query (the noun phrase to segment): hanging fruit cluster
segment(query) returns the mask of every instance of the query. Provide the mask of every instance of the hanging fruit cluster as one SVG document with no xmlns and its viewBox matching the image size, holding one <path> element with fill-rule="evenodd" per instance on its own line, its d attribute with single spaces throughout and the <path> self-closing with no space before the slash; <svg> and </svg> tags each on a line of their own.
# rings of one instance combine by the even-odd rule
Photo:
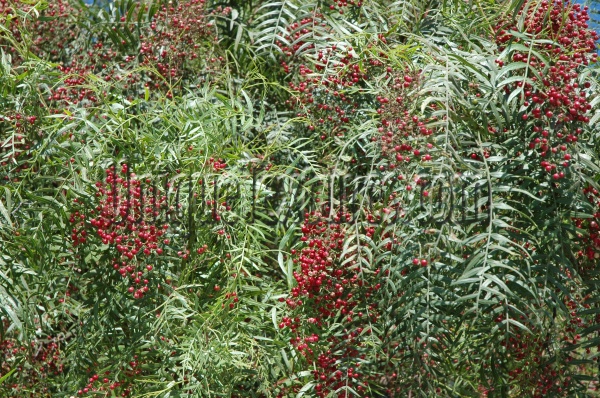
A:
<svg viewBox="0 0 600 398">
<path fill-rule="evenodd" d="M 152 262 L 155 257 L 163 254 L 163 244 L 169 243 L 162 239 L 169 225 L 166 221 L 166 215 L 169 210 L 166 205 L 167 200 L 166 195 L 159 193 L 155 184 L 151 186 L 152 180 L 148 178 L 143 182 L 130 171 L 127 164 L 122 164 L 118 170 L 114 165 L 107 169 L 105 181 L 96 183 L 98 203 L 87 215 L 84 211 L 75 211 L 70 218 L 73 227 L 71 237 L 74 247 L 85 244 L 91 239 L 98 239 L 101 243 L 114 249 L 116 253 L 112 266 L 123 278 L 128 278 L 131 284 L 128 290 L 136 298 L 142 298 L 149 289 L 149 275 L 153 268 Z"/>
</svg>

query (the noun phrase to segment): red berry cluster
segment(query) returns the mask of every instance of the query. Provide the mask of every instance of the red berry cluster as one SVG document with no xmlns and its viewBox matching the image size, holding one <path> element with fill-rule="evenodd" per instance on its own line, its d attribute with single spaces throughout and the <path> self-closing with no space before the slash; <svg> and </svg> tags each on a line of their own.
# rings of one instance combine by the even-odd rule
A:
<svg viewBox="0 0 600 398">
<path fill-rule="evenodd" d="M 286 27 L 287 34 L 285 37 L 287 43 L 281 41 L 277 41 L 275 43 L 286 57 L 290 58 L 296 55 L 301 50 L 310 50 L 315 48 L 314 44 L 303 40 L 305 35 L 314 33 L 312 28 L 314 24 L 320 24 L 324 23 L 323 18 L 323 14 L 315 11 L 312 17 L 307 17 L 302 19 L 298 22 L 295 22 Z M 281 64 L 286 73 L 290 72 L 288 65 L 284 60 Z"/>
<path fill-rule="evenodd" d="M 54 113 L 61 113 L 64 109 L 72 106 L 89 107 L 97 104 L 100 95 L 108 95 L 110 91 L 126 95 L 129 100 L 142 94 L 141 84 L 151 78 L 136 70 L 137 57 L 133 55 L 123 55 L 121 50 L 108 43 L 99 40 L 86 51 L 78 51 L 77 55 L 70 57 L 68 61 L 60 63 L 57 68 L 62 78 L 60 84 L 46 90 L 49 112 Z M 91 89 L 88 80 L 89 80 L 94 74 L 113 86 L 105 86 L 107 90 L 101 93 Z M 114 62 L 118 59 L 122 62 Z"/>
<path fill-rule="evenodd" d="M 68 54 L 81 35 L 78 22 L 84 15 L 81 9 L 75 6 L 69 0 L 59 0 L 45 3 L 47 7 L 38 14 L 31 11 L 33 3 L 17 2 L 2 0 L 0 4 L 0 22 L 8 25 L 16 41 L 27 46 L 35 56 L 58 63 L 57 68 L 62 78 L 61 85 L 47 84 L 43 90 L 47 103 L 43 105 L 52 113 L 59 113 L 63 111 L 65 106 L 72 105 L 90 106 L 97 102 L 96 94 L 90 88 L 85 88 L 87 76 L 96 71 L 111 58 L 103 57 L 94 51 L 78 51 L 77 55 L 70 58 Z M 13 66 L 18 66 L 22 61 L 15 45 L 8 45 L 0 38 L 0 45 L 12 53 L 13 59 Z M 26 18 L 16 14 L 18 12 L 28 13 Z M 31 37 L 22 37 L 23 32 L 29 32 Z M 10 24 L 6 23 L 10 17 Z M 63 61 L 69 59 L 68 63 Z"/>
<path fill-rule="evenodd" d="M 434 117 L 430 120 L 421 118 L 415 114 L 414 106 L 417 100 L 415 93 L 423 79 L 422 75 L 407 70 L 401 73 L 388 68 L 388 75 L 392 79 L 389 94 L 376 98 L 380 105 L 378 113 L 381 117 L 381 125 L 378 129 L 379 137 L 372 137 L 373 141 L 380 140 L 382 153 L 388 160 L 387 168 L 391 171 L 395 170 L 404 164 L 412 162 L 427 162 L 433 159 L 432 152 L 434 148 L 433 142 L 434 134 L 434 129 L 428 127 L 429 123 L 435 121 Z M 382 165 L 382 171 L 386 168 Z"/>
<path fill-rule="evenodd" d="M 112 391 L 116 389 L 121 386 L 121 382 L 113 382 L 106 376 L 110 376 L 110 371 L 106 371 L 103 378 L 101 380 L 99 375 L 95 374 L 90 377 L 87 384 L 81 389 L 77 391 L 77 396 L 82 396 L 88 393 L 96 393 L 102 391 Z M 129 390 L 125 389 L 121 395 L 124 397 L 128 396 L 131 392 Z M 105 396 L 109 396 L 107 392 Z"/>
<path fill-rule="evenodd" d="M 0 0 L 0 24 L 7 26 L 15 39 L 20 42 L 26 43 L 30 40 L 29 50 L 38 57 L 55 61 L 60 61 L 65 54 L 65 45 L 72 42 L 78 38 L 80 34 L 77 20 L 81 14 L 81 10 L 73 6 L 69 0 L 56 0 L 45 3 L 46 8 L 37 16 L 32 10 L 35 3 L 7 0 Z M 0 46 L 11 53 L 14 63 L 19 64 L 23 61 L 20 57 L 15 46 L 9 44 L 0 38 Z M 32 37 L 23 37 L 24 32 L 30 33 Z"/>
<path fill-rule="evenodd" d="M 161 85 L 167 88 L 182 78 L 188 80 L 192 77 L 196 77 L 201 69 L 206 74 L 210 74 L 218 69 L 224 58 L 211 56 L 211 49 L 206 47 L 206 43 L 218 41 L 215 23 L 215 17 L 227 17 L 232 12 L 232 8 L 219 6 L 212 11 L 208 10 L 205 0 L 190 0 L 174 5 L 164 5 L 153 18 L 148 33 L 141 37 L 139 54 L 142 60 L 142 65 L 155 67 L 163 78 L 153 78 L 153 86 L 158 89 Z M 210 61 L 204 66 L 203 61 Z"/>
<path fill-rule="evenodd" d="M 45 380 L 54 376 L 58 376 L 64 372 L 64 367 L 60 341 L 59 339 L 52 337 L 45 339 L 38 339 L 33 341 L 27 346 L 3 334 L 5 339 L 0 340 L 0 354 L 3 358 L 0 362 L 0 379 L 15 367 L 18 371 L 3 383 L 0 383 L 0 395 L 9 398 L 15 398 L 48 396 L 49 391 Z M 6 329 L 7 325 L 4 321 L 2 326 Z"/>
<path fill-rule="evenodd" d="M 333 0 L 329 7 L 331 10 L 335 10 L 337 8 L 340 14 L 344 15 L 344 8 L 347 7 L 362 7 L 362 1 L 360 0 Z"/>
<path fill-rule="evenodd" d="M 566 396 L 562 390 L 562 384 L 560 380 L 565 373 L 565 369 L 560 369 L 557 371 L 551 363 L 547 363 L 544 353 L 546 344 L 544 336 L 530 336 L 522 333 L 518 333 L 499 344 L 507 348 L 508 354 L 513 364 L 512 369 L 508 371 L 509 383 L 512 384 L 512 390 L 517 388 L 523 391 L 535 391 L 532 396 L 537 398 L 546 397 L 549 393 L 553 396 Z M 570 381 L 566 380 L 564 387 L 568 387 Z"/>
<path fill-rule="evenodd" d="M 127 165 L 123 164 L 118 172 L 115 165 L 107 169 L 105 182 L 96 182 L 98 204 L 87 217 L 83 212 L 75 211 L 70 218 L 70 222 L 74 224 L 71 237 L 74 247 L 86 243 L 90 237 L 87 232 L 88 227 L 92 228 L 96 237 L 104 244 L 112 245 L 120 256 L 113 261 L 113 268 L 125 278 L 132 279 L 129 291 L 136 298 L 141 298 L 149 289 L 148 275 L 154 268 L 143 259 L 164 253 L 160 245 L 161 238 L 169 226 L 159 217 L 164 214 L 167 199 L 165 195 L 160 194 L 155 186 L 150 186 L 151 180 L 145 179 L 148 186 L 144 188 L 141 180 L 137 179 L 134 173 L 131 173 Z"/>
<path fill-rule="evenodd" d="M 296 111 L 296 116 L 307 118 L 310 122 L 308 131 L 318 133 L 321 140 L 325 140 L 329 137 L 343 137 L 350 127 L 350 121 L 360 115 L 359 108 L 366 103 L 371 103 L 373 98 L 360 90 L 374 76 L 379 72 L 383 62 L 372 56 L 361 58 L 350 45 L 344 47 L 333 45 L 316 51 L 316 60 L 313 68 L 303 64 L 299 65 L 298 81 L 289 81 L 289 87 L 296 92 L 297 96 L 286 101 L 286 105 L 291 109 Z M 291 26 L 296 35 L 302 35 L 309 31 L 308 25 L 312 24 L 312 19 L 304 19 L 297 28 L 297 23 Z M 304 46 L 300 36 L 291 49 L 281 44 L 283 53 L 292 54 Z M 290 66 L 284 60 L 281 64 L 287 74 L 290 70 Z M 302 23 L 308 26 L 301 29 Z"/>
<path fill-rule="evenodd" d="M 91 33 L 97 36 L 89 47 L 83 42 L 76 40 L 81 34 L 78 22 L 86 17 L 85 10 L 74 6 L 67 0 L 60 0 L 48 3 L 47 8 L 38 15 L 31 12 L 32 6 L 24 3 L 1 0 L 0 5 L 0 21 L 9 27 L 17 42 L 28 43 L 27 38 L 21 36 L 23 31 L 32 32 L 30 49 L 36 56 L 57 62 L 62 84 L 48 84 L 44 91 L 50 113 L 60 113 L 68 106 L 82 106 L 87 107 L 97 104 L 99 94 L 88 87 L 87 81 L 92 73 L 113 84 L 103 95 L 107 95 L 111 91 L 126 95 L 129 100 L 145 95 L 142 85 L 150 89 L 159 89 L 167 92 L 168 98 L 182 88 L 182 84 L 200 84 L 220 69 L 225 58 L 214 55 L 214 50 L 210 44 L 218 42 L 216 19 L 226 17 L 231 13 L 231 7 L 218 7 L 210 11 L 203 0 L 191 0 L 175 5 L 165 5 L 154 15 L 149 25 L 140 24 L 135 18 L 129 19 L 123 16 L 119 22 L 119 30 L 127 31 L 130 43 L 124 40 L 119 43 L 113 41 L 103 32 Z M 18 65 L 22 60 L 18 58 L 17 49 L 0 38 L 0 45 L 13 52 L 13 64 Z M 148 5 L 139 5 L 135 13 L 141 13 L 147 10 Z M 27 13 L 27 19 L 15 14 L 18 10 Z M 140 70 L 139 65 L 148 67 L 150 71 Z M 117 25 L 111 29 L 117 32 Z"/>
<path fill-rule="evenodd" d="M 60 84 L 46 90 L 49 112 L 54 113 L 61 113 L 66 108 L 74 106 L 89 107 L 98 104 L 99 95 L 107 95 L 108 91 L 99 93 L 91 89 L 88 81 L 92 75 L 96 75 L 108 83 L 112 83 L 113 87 L 106 87 L 121 93 L 126 94 L 129 101 L 140 94 L 140 84 L 145 80 L 141 73 L 129 71 L 135 68 L 136 56 L 122 56 L 121 52 L 110 45 L 106 45 L 101 40 L 90 47 L 88 51 L 81 51 L 66 62 L 59 64 L 57 68 L 62 77 Z M 121 59 L 120 64 L 113 61 Z"/>
<path fill-rule="evenodd" d="M 294 272 L 294 277 L 298 285 L 292 289 L 288 298 L 282 299 L 292 311 L 303 314 L 295 317 L 284 317 L 279 325 L 280 329 L 290 328 L 293 335 L 290 342 L 302 355 L 314 364 L 315 394 L 319 397 L 323 397 L 345 386 L 350 387 L 359 392 L 364 392 L 367 380 L 360 371 L 360 360 L 363 356 L 360 351 L 364 344 L 364 338 L 370 334 L 370 322 L 376 322 L 379 316 L 373 296 L 382 285 L 376 281 L 379 270 L 366 270 L 351 255 L 343 255 L 347 235 L 345 224 L 327 223 L 320 212 L 305 213 L 301 240 L 306 246 L 299 252 L 292 250 L 293 262 L 299 265 L 299 270 Z M 327 332 L 334 324 L 343 325 L 343 331 L 338 335 L 328 335 Z M 348 218 L 351 214 L 343 214 L 338 220 L 342 217 Z M 350 393 L 344 392 L 337 396 L 345 396 Z"/>
<path fill-rule="evenodd" d="M 47 103 L 43 104 L 51 113 L 62 113 L 65 107 L 70 105 L 91 106 L 97 102 L 96 94 L 90 89 L 86 88 L 87 78 L 89 74 L 103 70 L 99 67 L 115 57 L 103 57 L 95 51 L 80 51 L 74 56 L 69 55 L 76 43 L 82 45 L 77 40 L 81 35 L 79 21 L 85 16 L 81 9 L 75 6 L 69 0 L 59 0 L 47 3 L 45 8 L 39 14 L 32 11 L 32 3 L 17 2 L 2 0 L 0 4 L 0 21 L 8 25 L 15 40 L 22 45 L 27 45 L 29 49 L 35 56 L 58 63 L 57 68 L 60 73 L 61 81 L 58 85 L 53 82 L 44 85 L 42 92 L 45 96 Z M 13 66 L 19 66 L 22 61 L 16 47 L 0 39 L 0 45 L 12 53 Z M 23 32 L 29 32 L 32 37 L 22 37 Z M 26 13 L 27 17 L 23 18 L 18 12 Z"/>
<path fill-rule="evenodd" d="M 227 168 L 227 164 L 226 163 L 222 158 L 218 158 L 210 157 L 208 160 L 207 164 L 211 165 L 214 172 L 218 173 Z"/>
<path fill-rule="evenodd" d="M 77 396 L 82 397 L 86 396 L 93 397 L 112 397 L 116 396 L 127 397 L 131 395 L 133 390 L 135 379 L 140 377 L 143 371 L 141 367 L 143 364 L 138 355 L 134 355 L 133 360 L 122 366 L 120 370 L 120 378 L 116 375 L 111 377 L 111 371 L 104 371 L 101 375 L 94 373 L 89 377 L 85 386 L 77 391 Z M 92 373 L 89 367 L 87 370 L 88 374 Z"/>
<path fill-rule="evenodd" d="M 594 319 L 583 320 L 577 313 L 578 309 L 589 310 L 590 305 L 586 303 L 581 304 L 573 299 L 565 299 L 565 305 L 570 311 L 566 319 L 555 319 L 553 327 L 559 329 L 558 335 L 558 341 L 549 341 L 550 334 L 540 331 L 535 327 L 531 327 L 531 334 L 520 331 L 501 341 L 499 345 L 505 348 L 504 356 L 507 362 L 510 389 L 523 392 L 530 391 L 532 397 L 539 398 L 550 396 L 564 397 L 571 396 L 573 388 L 577 388 L 577 382 L 570 377 L 568 367 L 556 367 L 557 363 L 569 363 L 579 356 L 583 358 L 592 354 L 589 347 L 578 353 L 572 349 L 582 341 L 580 331 L 594 324 Z M 564 348 L 558 352 L 573 352 L 559 362 L 552 361 L 552 354 L 555 350 L 550 345 L 559 344 Z M 498 324 L 504 320 L 504 316 L 499 316 L 495 320 Z M 524 322 L 525 317 L 521 316 L 520 321 Z"/>
<path fill-rule="evenodd" d="M 225 293 L 225 299 L 229 302 L 228 305 L 229 309 L 233 309 L 239 301 L 239 300 L 238 296 L 236 292 Z M 225 303 L 223 303 L 221 308 L 225 308 Z"/>
<path fill-rule="evenodd" d="M 19 182 L 19 173 L 27 171 L 31 166 L 25 160 L 30 159 L 28 155 L 31 148 L 43 134 L 40 128 L 40 124 L 37 116 L 18 113 L 8 114 L 0 117 L 0 177 L 8 181 Z"/>
<path fill-rule="evenodd" d="M 569 152 L 570 147 L 577 142 L 582 131 L 574 123 L 588 123 L 591 106 L 588 93 L 589 82 L 580 83 L 580 70 L 586 65 L 597 60 L 595 43 L 598 39 L 598 33 L 590 29 L 587 22 L 589 18 L 587 8 L 567 1 L 556 0 L 552 1 L 543 0 L 526 3 L 528 7 L 520 11 L 520 16 L 525 19 L 522 28 L 514 22 L 502 22 L 496 26 L 496 41 L 501 52 L 507 48 L 510 59 L 496 61 L 499 67 L 503 67 L 506 62 L 522 62 L 528 66 L 519 70 L 526 71 L 532 83 L 520 81 L 515 82 L 513 86 L 505 85 L 506 95 L 514 89 L 523 90 L 522 120 L 532 119 L 532 139 L 528 147 L 535 151 L 541 159 L 540 166 L 556 180 L 562 179 L 566 174 L 557 166 L 569 167 L 572 156 Z M 532 50 L 512 50 L 511 43 L 523 44 Z M 532 39 L 527 40 L 513 34 L 513 30 L 531 35 Z"/>
</svg>

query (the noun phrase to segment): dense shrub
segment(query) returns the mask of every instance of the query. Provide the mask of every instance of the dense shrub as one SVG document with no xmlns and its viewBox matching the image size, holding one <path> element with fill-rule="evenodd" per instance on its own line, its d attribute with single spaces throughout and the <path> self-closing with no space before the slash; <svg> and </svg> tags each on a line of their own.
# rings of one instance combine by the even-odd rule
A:
<svg viewBox="0 0 600 398">
<path fill-rule="evenodd" d="M 600 337 L 597 281 L 600 252 L 597 44 L 587 8 L 565 1 L 533 0 L 509 3 L 369 1 L 117 1 L 88 6 L 76 1 L 22 2 L 0 1 L 0 240 L 0 395 L 10 397 L 132 396 L 333 397 L 471 396 L 568 397 L 597 395 Z"/>
</svg>

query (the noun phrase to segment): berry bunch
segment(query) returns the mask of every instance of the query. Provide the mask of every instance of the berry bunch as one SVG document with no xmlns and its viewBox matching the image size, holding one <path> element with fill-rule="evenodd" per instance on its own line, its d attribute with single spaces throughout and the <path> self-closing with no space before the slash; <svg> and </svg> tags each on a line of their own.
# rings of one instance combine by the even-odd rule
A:
<svg viewBox="0 0 600 398">
<path fill-rule="evenodd" d="M 67 44 L 76 40 L 81 33 L 77 23 L 81 15 L 81 10 L 73 5 L 69 0 L 57 0 L 45 3 L 45 7 L 39 15 L 33 12 L 34 4 L 25 2 L 10 0 L 0 0 L 0 23 L 8 28 L 15 39 L 23 44 L 30 42 L 29 49 L 35 56 L 56 62 L 60 62 L 67 54 Z M 15 64 L 19 64 L 23 61 L 20 57 L 16 47 L 0 39 L 0 46 L 11 54 Z M 26 31 L 31 37 L 23 37 Z"/>
<path fill-rule="evenodd" d="M 149 289 L 148 275 L 153 269 L 153 265 L 146 263 L 154 256 L 163 254 L 161 243 L 161 238 L 169 227 L 165 220 L 158 217 L 165 214 L 167 198 L 159 193 L 156 186 L 148 186 L 145 190 L 141 180 L 137 179 L 135 174 L 130 171 L 127 164 L 123 164 L 118 171 L 114 165 L 106 170 L 106 181 L 96 183 L 99 204 L 87 214 L 76 210 L 69 218 L 73 226 L 71 238 L 74 246 L 85 244 L 90 238 L 87 231 L 91 227 L 94 236 L 98 238 L 102 244 L 111 245 L 116 251 L 118 256 L 113 261 L 113 268 L 124 278 L 129 278 L 132 284 L 128 290 L 136 298 L 141 298 Z M 150 185 L 151 179 L 146 179 L 146 184 Z"/>
<path fill-rule="evenodd" d="M 391 171 L 398 169 L 403 165 L 413 162 L 430 162 L 433 158 L 432 153 L 435 149 L 433 143 L 435 130 L 427 126 L 436 119 L 424 119 L 416 115 L 413 106 L 418 99 L 415 93 L 424 77 L 419 73 L 406 70 L 403 74 L 388 68 L 387 74 L 392 82 L 388 95 L 376 98 L 380 105 L 378 112 L 381 118 L 381 125 L 378 129 L 379 137 L 372 137 L 373 142 L 379 140 L 381 144 L 382 155 L 388 159 L 387 169 Z"/>
<path fill-rule="evenodd" d="M 298 81 L 289 81 L 289 88 L 296 92 L 297 96 L 286 101 L 286 105 L 296 112 L 296 116 L 307 118 L 310 122 L 308 129 L 311 135 L 317 134 L 322 141 L 334 137 L 342 138 L 356 119 L 365 116 L 363 112 L 359 110 L 362 105 L 372 103 L 374 99 L 365 89 L 368 82 L 380 73 L 383 63 L 380 59 L 362 54 L 358 55 L 352 46 L 333 45 L 320 49 L 314 49 L 316 59 L 312 68 L 304 64 L 299 65 Z M 312 24 L 312 19 L 305 19 L 298 23 L 291 25 L 295 36 L 299 35 L 292 48 L 282 47 L 282 51 L 293 54 L 301 49 L 310 49 L 310 44 L 302 44 L 302 35 L 309 31 L 307 27 L 300 29 L 303 25 L 308 25 Z M 283 60 L 281 64 L 287 74 L 291 66 Z"/>
<path fill-rule="evenodd" d="M 370 334 L 370 324 L 376 322 L 379 316 L 374 296 L 381 286 L 377 279 L 380 270 L 363 270 L 364 265 L 356 261 L 356 257 L 343 251 L 347 236 L 346 225 L 336 223 L 327 223 L 320 212 L 305 213 L 301 240 L 306 246 L 299 252 L 292 250 L 293 261 L 300 269 L 293 274 L 297 284 L 291 291 L 287 299 L 281 298 L 293 312 L 298 313 L 296 317 L 284 317 L 279 325 L 280 330 L 288 328 L 292 333 L 290 343 L 297 351 L 314 364 L 315 394 L 319 397 L 324 397 L 334 391 L 348 387 L 360 392 L 366 391 L 367 380 L 360 370 L 360 360 L 365 356 L 361 352 L 365 340 Z M 335 334 L 328 333 L 332 328 L 341 327 L 340 332 Z M 338 396 L 350 396 L 347 391 Z M 350 217 L 350 214 L 342 214 L 341 217 Z"/>
<path fill-rule="evenodd" d="M 141 360 L 136 353 L 131 361 L 121 365 L 118 374 L 111 374 L 111 371 L 105 371 L 100 374 L 94 373 L 92 368 L 86 369 L 89 376 L 85 385 L 77 391 L 77 397 L 115 397 L 113 396 L 127 397 L 131 395 L 135 387 L 135 379 L 140 377 L 143 373 L 142 367 L 145 361 Z M 97 362 L 95 365 L 98 366 Z"/>
<path fill-rule="evenodd" d="M 199 70 L 206 75 L 210 75 L 219 69 L 224 60 L 223 56 L 214 56 L 212 49 L 205 45 L 211 42 L 218 42 L 218 38 L 215 23 L 216 17 L 226 17 L 232 12 L 232 8 L 219 6 L 213 10 L 208 9 L 205 0 L 190 0 L 174 5 L 164 5 L 153 18 L 150 25 L 150 30 L 140 38 L 140 45 L 139 56 L 142 65 L 156 68 L 161 77 L 152 76 L 152 83 L 146 83 L 147 86 L 152 85 L 156 88 L 163 88 L 168 90 L 168 96 L 173 95 L 169 89 L 173 84 L 183 79 L 187 83 L 202 83 L 195 80 Z"/>
<path fill-rule="evenodd" d="M 499 342 L 504 351 L 503 355 L 508 372 L 508 383 L 512 391 L 527 392 L 531 397 L 540 398 L 548 396 L 565 397 L 570 396 L 577 384 L 570 375 L 573 368 L 567 367 L 558 367 L 554 356 L 570 352 L 560 363 L 568 364 L 575 360 L 581 360 L 592 355 L 590 347 L 580 350 L 573 349 L 581 343 L 581 331 L 595 323 L 594 318 L 581 319 L 577 311 L 589 311 L 590 303 L 580 303 L 574 299 L 565 298 L 564 305 L 570 310 L 566 319 L 554 319 L 553 322 L 558 324 L 560 331 L 557 336 L 556 340 L 552 341 L 550 333 L 545 333 L 532 326 L 532 333 L 517 332 Z M 504 321 L 504 316 L 499 316 L 494 321 L 499 323 Z M 561 346 L 562 350 L 556 350 L 556 346 Z M 524 317 L 520 316 L 519 320 L 524 321 Z M 494 366 L 501 367 L 500 363 Z"/>
<path fill-rule="evenodd" d="M 26 161 L 30 159 L 30 150 L 38 141 L 43 134 L 38 117 L 34 115 L 30 115 L 19 113 L 0 115 L 0 178 L 9 181 L 18 182 L 21 173 L 27 170 L 32 166 Z"/>
<path fill-rule="evenodd" d="M 358 0 L 333 0 L 329 7 L 332 10 L 338 9 L 339 13 L 343 15 L 344 13 L 344 8 L 349 7 L 354 7 L 358 8 L 362 7 L 362 1 Z"/>
<path fill-rule="evenodd" d="M 587 22 L 589 18 L 587 7 L 560 0 L 550 1 L 542 0 L 527 3 L 527 8 L 522 9 L 519 14 L 524 22 L 522 26 L 512 21 L 503 21 L 495 27 L 496 40 L 500 50 L 507 54 L 508 59 L 499 59 L 495 61 L 501 69 L 506 62 L 522 63 L 525 67 L 515 70 L 523 71 L 523 77 L 528 79 L 504 86 L 507 96 L 514 90 L 520 90 L 522 94 L 522 117 L 524 121 L 531 120 L 531 139 L 529 147 L 539 158 L 539 166 L 555 180 L 563 179 L 572 159 L 571 149 L 583 131 L 578 124 L 590 122 L 589 112 L 592 107 L 588 93 L 590 86 L 589 82 L 580 83 L 580 74 L 583 67 L 597 60 L 595 43 L 598 39 L 598 33 L 590 29 Z M 523 33 L 528 36 L 517 35 L 513 32 Z M 523 49 L 524 44 L 528 50 Z"/>
<path fill-rule="evenodd" d="M 53 337 L 33 340 L 27 345 L 2 333 L 3 338 L 0 342 L 0 354 L 3 358 L 0 362 L 0 379 L 14 368 L 17 370 L 16 375 L 8 379 L 5 384 L 0 384 L 0 395 L 7 398 L 40 397 L 50 397 L 50 392 L 46 380 L 50 377 L 61 375 L 65 370 L 63 359 L 61 339 Z M 0 327 L 6 328 L 7 322 L 3 321 Z"/>
</svg>

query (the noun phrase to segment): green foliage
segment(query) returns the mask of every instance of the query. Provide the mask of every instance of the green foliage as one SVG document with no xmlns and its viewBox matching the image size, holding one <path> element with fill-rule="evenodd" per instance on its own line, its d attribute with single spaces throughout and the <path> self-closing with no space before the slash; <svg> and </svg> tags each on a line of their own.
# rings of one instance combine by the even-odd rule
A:
<svg viewBox="0 0 600 398">
<path fill-rule="evenodd" d="M 8 1 L 0 4 L 0 352 L 0 395 L 8 397 L 101 396 L 172 397 L 594 396 L 598 385 L 599 331 L 598 260 L 600 256 L 599 129 L 597 58 L 584 10 L 563 2 L 353 1 L 116 1 L 105 7 L 64 0 L 35 3 Z"/>
</svg>

